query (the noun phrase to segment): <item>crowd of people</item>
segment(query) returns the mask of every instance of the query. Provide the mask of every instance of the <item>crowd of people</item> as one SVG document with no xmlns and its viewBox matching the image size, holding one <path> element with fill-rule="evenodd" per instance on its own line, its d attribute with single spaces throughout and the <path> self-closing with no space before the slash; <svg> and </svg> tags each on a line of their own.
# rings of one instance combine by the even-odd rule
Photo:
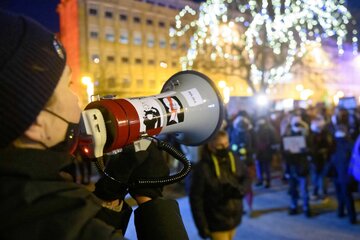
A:
<svg viewBox="0 0 360 240">
<path fill-rule="evenodd" d="M 288 215 L 295 215 L 301 212 L 308 218 L 313 216 L 310 200 L 328 200 L 330 187 L 334 186 L 337 203 L 337 215 L 340 219 L 346 216 L 351 224 L 357 223 L 357 215 L 354 202 L 353 193 L 359 191 L 360 171 L 360 131 L 360 109 L 347 109 L 339 107 L 329 108 L 322 107 L 299 108 L 286 112 L 281 111 L 255 115 L 251 115 L 245 111 L 241 111 L 226 120 L 216 138 L 195 151 L 195 157 L 188 155 L 195 165 L 193 174 L 188 181 L 190 185 L 189 197 L 192 213 L 200 236 L 204 237 L 211 236 L 211 239 L 232 239 L 235 230 L 241 221 L 239 214 L 238 207 L 242 207 L 242 198 L 246 203 L 248 212 L 251 217 L 254 194 L 253 188 L 271 188 L 273 172 L 280 173 L 282 183 L 288 185 L 289 205 Z M 242 178 L 231 168 L 233 159 L 240 162 L 232 165 L 243 169 Z M 237 201 L 236 207 L 229 211 L 232 201 Z M 302 206 L 297 206 L 301 197 Z M 232 194 L 227 194 L 230 187 Z"/>
<path fill-rule="evenodd" d="M 136 201 L 135 220 L 138 239 L 188 239 L 177 202 L 173 199 L 163 198 L 163 186 L 132 185 L 140 177 L 165 177 L 169 175 L 170 169 L 156 143 L 152 141 L 145 150 L 137 150 L 131 145 L 123 148 L 121 152 L 104 157 L 107 163 L 103 173 L 95 184 L 95 189 L 92 193 L 82 185 L 90 182 L 91 169 L 86 161 L 82 163 L 80 172 L 88 172 L 87 177 L 77 180 L 74 152 L 79 134 L 81 112 L 76 95 L 70 89 L 71 70 L 66 63 L 66 52 L 54 34 L 29 18 L 0 10 L 0 21 L 3 25 L 0 29 L 0 97 L 0 116 L 0 185 L 1 239 L 123 239 L 132 210 L 124 200 L 127 193 Z M 244 198 L 251 214 L 254 194 L 253 187 L 272 188 L 272 160 L 281 159 L 284 179 L 289 184 L 289 214 L 294 215 L 299 212 L 298 201 L 301 196 L 303 213 L 310 218 L 312 214 L 309 199 L 309 177 L 312 176 L 312 197 L 323 198 L 328 195 L 328 180 L 333 179 L 338 205 L 337 213 L 339 217 L 347 216 L 351 224 L 357 223 L 353 195 L 360 177 L 360 163 L 359 110 L 336 108 L 331 113 L 323 108 L 298 109 L 290 112 L 252 115 L 242 111 L 228 119 L 221 129 L 202 147 L 178 146 L 195 166 L 185 182 L 195 223 L 201 237 L 215 240 L 232 239 L 242 218 Z"/>
</svg>

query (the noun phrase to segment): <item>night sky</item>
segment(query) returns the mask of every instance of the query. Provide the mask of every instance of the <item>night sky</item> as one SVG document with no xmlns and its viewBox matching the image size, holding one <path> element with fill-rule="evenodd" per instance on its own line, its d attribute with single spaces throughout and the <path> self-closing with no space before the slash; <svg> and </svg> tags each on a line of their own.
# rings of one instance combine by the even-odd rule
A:
<svg viewBox="0 0 360 240">
<path fill-rule="evenodd" d="M 56 8 L 60 0 L 0 0 L 0 8 L 9 10 L 14 12 L 23 14 L 35 19 L 41 23 L 49 29 L 54 32 L 59 32 L 59 22 L 58 15 L 56 11 Z"/>
<path fill-rule="evenodd" d="M 56 9 L 57 5 L 61 0 L 0 0 L 0 8 L 6 9 L 14 12 L 21 13 L 25 15 L 29 16 L 35 19 L 54 32 L 59 32 L 59 23 L 58 14 L 56 13 Z M 360 11 L 360 0 L 347 0 L 349 5 L 350 10 L 354 9 L 358 9 Z M 196 0 L 197 2 L 201 2 L 203 0 Z"/>
</svg>

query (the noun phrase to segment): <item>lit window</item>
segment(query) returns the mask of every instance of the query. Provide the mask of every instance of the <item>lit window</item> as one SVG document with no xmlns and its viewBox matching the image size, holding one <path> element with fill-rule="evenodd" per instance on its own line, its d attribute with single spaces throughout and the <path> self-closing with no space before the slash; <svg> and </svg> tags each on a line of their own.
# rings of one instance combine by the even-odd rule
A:
<svg viewBox="0 0 360 240">
<path fill-rule="evenodd" d="M 172 49 L 176 49 L 177 48 L 177 44 L 176 41 L 172 40 L 170 44 L 171 48 Z"/>
<path fill-rule="evenodd" d="M 166 40 L 163 38 L 162 37 L 159 41 L 159 44 L 160 48 L 165 48 L 166 46 Z"/>
<path fill-rule="evenodd" d="M 137 79 L 136 82 L 137 86 L 143 86 L 143 82 L 144 84 L 143 79 Z"/>
<path fill-rule="evenodd" d="M 155 39 L 154 41 L 154 36 L 151 34 L 150 33 L 147 37 L 147 46 L 150 47 L 154 47 Z"/>
<path fill-rule="evenodd" d="M 100 62 L 100 58 L 98 54 L 94 54 L 91 56 L 91 60 L 95 63 L 99 63 Z"/>
<path fill-rule="evenodd" d="M 159 64 L 161 68 L 167 68 L 168 66 L 168 65 L 165 61 L 161 61 L 160 64 Z"/>
<path fill-rule="evenodd" d="M 116 87 L 116 78 L 114 77 L 109 77 L 108 80 L 108 87 L 113 88 L 111 87 Z"/>
<path fill-rule="evenodd" d="M 114 42 L 115 38 L 113 33 L 106 33 L 105 37 L 107 38 L 105 39 L 111 42 Z"/>
<path fill-rule="evenodd" d="M 105 18 L 113 18 L 113 13 L 110 11 L 105 11 Z"/>
<path fill-rule="evenodd" d="M 142 37 L 140 32 L 134 32 L 133 41 L 134 45 L 141 45 L 142 43 Z"/>
<path fill-rule="evenodd" d="M 156 84 L 156 81 L 153 79 L 149 80 L 149 82 L 150 86 L 154 86 L 155 88 Z"/>
<path fill-rule="evenodd" d="M 122 81 L 122 86 L 123 88 L 127 88 L 131 86 L 131 82 L 128 78 L 124 78 Z"/>
<path fill-rule="evenodd" d="M 89 10 L 89 14 L 93 16 L 97 16 L 98 12 L 97 9 L 93 8 L 90 8 Z"/>
<path fill-rule="evenodd" d="M 120 33 L 119 43 L 120 42 L 122 44 L 128 44 L 128 32 L 123 31 L 123 32 Z"/>
</svg>

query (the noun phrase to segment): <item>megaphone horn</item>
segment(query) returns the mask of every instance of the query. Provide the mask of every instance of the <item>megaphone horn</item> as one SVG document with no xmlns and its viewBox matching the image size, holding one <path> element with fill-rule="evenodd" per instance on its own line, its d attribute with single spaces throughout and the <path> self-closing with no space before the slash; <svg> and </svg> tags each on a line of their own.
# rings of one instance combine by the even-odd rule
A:
<svg viewBox="0 0 360 240">
<path fill-rule="evenodd" d="M 205 143 L 220 127 L 222 123 L 224 115 L 223 104 L 221 97 L 214 83 L 205 75 L 196 71 L 180 71 L 168 79 L 162 89 L 160 94 L 154 96 L 123 99 L 103 99 L 89 103 L 85 109 L 88 110 L 96 109 L 100 111 L 105 123 L 106 135 L 106 140 L 104 150 L 105 153 L 118 149 L 139 139 L 143 136 L 152 136 L 162 134 L 172 134 L 180 144 L 189 145 L 199 145 Z"/>
</svg>

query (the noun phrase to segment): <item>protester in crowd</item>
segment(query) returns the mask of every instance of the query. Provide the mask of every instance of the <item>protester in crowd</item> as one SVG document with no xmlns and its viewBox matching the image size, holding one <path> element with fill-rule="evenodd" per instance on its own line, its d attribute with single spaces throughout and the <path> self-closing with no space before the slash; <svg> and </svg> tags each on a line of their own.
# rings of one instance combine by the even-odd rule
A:
<svg viewBox="0 0 360 240">
<path fill-rule="evenodd" d="M 350 164 L 349 171 L 358 183 L 360 182 L 360 135 L 359 135 L 354 145 L 352 152 Z M 360 187 L 359 185 L 358 187 Z"/>
<path fill-rule="evenodd" d="M 345 207 L 347 212 L 348 218 L 351 224 L 355 224 L 357 222 L 354 201 L 352 194 L 353 189 L 352 188 L 355 182 L 353 176 L 349 172 L 351 154 L 354 142 L 352 135 L 351 128 L 352 128 L 349 122 L 349 113 L 346 109 L 338 108 L 334 113 L 334 114 L 331 118 L 331 122 L 329 127 L 332 137 L 332 144 L 331 148 L 332 150 L 330 158 L 331 163 L 335 170 L 334 182 L 336 193 L 338 205 L 337 211 L 337 215 L 341 218 L 345 216 Z"/>
<path fill-rule="evenodd" d="M 317 114 L 311 121 L 310 130 L 310 137 L 311 147 L 310 145 L 312 159 L 311 164 L 312 183 L 313 187 L 313 193 L 312 198 L 315 200 L 320 198 L 323 199 L 327 196 L 328 192 L 327 190 L 326 173 L 329 158 L 329 154 L 331 143 L 331 136 L 325 127 L 326 123 L 324 118 L 321 114 Z"/>
<path fill-rule="evenodd" d="M 239 155 L 240 160 L 244 162 L 247 168 L 248 173 L 250 181 L 250 185 L 247 192 L 244 197 L 247 205 L 247 212 L 248 216 L 252 217 L 253 205 L 253 200 L 254 194 L 252 186 L 252 182 L 256 177 L 255 165 L 253 159 L 253 127 L 250 119 L 246 111 L 240 111 L 238 115 L 233 121 L 231 125 L 230 132 L 230 142 L 231 150 Z"/>
<path fill-rule="evenodd" d="M 242 200 L 249 187 L 249 177 L 248 177 L 245 164 L 241 162 L 237 155 L 230 150 L 230 145 L 228 135 L 226 131 L 220 130 L 213 139 L 208 142 L 204 148 L 204 154 L 200 162 L 196 165 L 194 169 L 191 188 L 189 197 L 192 215 L 200 236 L 203 238 L 210 238 L 214 240 L 231 239 L 235 236 L 236 228 L 241 222 L 243 211 Z"/>
<path fill-rule="evenodd" d="M 170 171 L 161 157 L 161 153 L 152 142 L 146 151 L 136 152 L 131 146 L 124 148 L 122 153 L 109 161 L 105 170 L 118 181 L 105 175 L 96 183 L 95 193 L 97 197 L 82 185 L 74 183 L 72 178 L 64 169 L 75 160 L 72 154 L 77 146 L 79 124 L 81 111 L 78 104 L 78 99 L 70 89 L 71 70 L 66 64 L 66 54 L 56 37 L 34 21 L 26 17 L 8 13 L 0 10 L 0 94 L 1 98 L 0 105 L 0 223 L 0 239 L 116 239 L 122 239 L 132 210 L 123 200 L 128 191 L 139 205 L 135 211 L 135 224 L 139 239 L 188 239 L 176 201 L 161 198 L 161 188 L 144 187 L 140 188 L 130 187 L 126 184 L 132 179 L 142 176 L 162 177 Z M 111 164 L 117 167 L 112 169 Z"/>
<path fill-rule="evenodd" d="M 275 151 L 276 146 L 277 142 L 276 137 L 275 130 L 268 120 L 266 116 L 261 116 L 257 118 L 254 133 L 254 147 L 255 153 L 254 158 L 256 162 L 256 166 L 257 180 L 256 186 L 260 186 L 264 185 L 265 188 L 269 188 L 271 185 L 271 167 L 273 155 Z"/>
<path fill-rule="evenodd" d="M 275 136 L 274 137 L 277 143 L 273 145 L 272 169 L 272 171 L 280 172 L 282 182 L 285 184 L 286 180 L 284 176 L 284 171 L 285 167 L 284 166 L 284 162 L 282 158 L 281 150 L 281 146 L 280 142 L 281 138 L 281 129 L 280 124 L 281 126 L 281 121 L 284 115 L 284 111 L 273 111 L 272 113 L 271 111 L 269 118 L 269 122 L 273 128 Z"/>
<path fill-rule="evenodd" d="M 310 167 L 310 159 L 309 137 L 308 139 L 309 132 L 308 125 L 302 120 L 301 116 L 293 114 L 290 119 L 290 125 L 285 133 L 282 138 L 282 144 L 283 156 L 287 164 L 287 168 L 289 179 L 289 192 L 291 199 L 290 198 L 289 214 L 294 215 L 298 213 L 298 200 L 300 196 L 298 189 L 299 187 L 302 198 L 303 207 L 303 212 L 306 217 L 311 217 L 311 212 L 309 203 L 308 186 L 308 178 Z"/>
</svg>

